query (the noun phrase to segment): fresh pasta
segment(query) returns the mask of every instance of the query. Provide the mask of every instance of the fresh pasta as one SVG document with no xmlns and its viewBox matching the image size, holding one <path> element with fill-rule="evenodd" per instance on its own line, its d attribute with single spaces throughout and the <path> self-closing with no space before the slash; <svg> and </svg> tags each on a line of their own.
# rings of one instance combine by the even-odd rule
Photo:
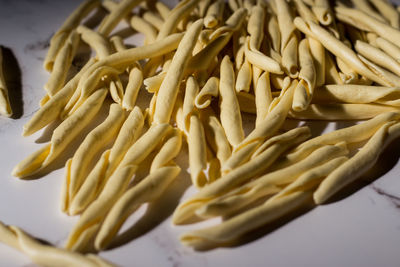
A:
<svg viewBox="0 0 400 267">
<path fill-rule="evenodd" d="M 222 221 L 208 228 L 191 230 L 180 236 L 182 244 L 198 249 L 232 244 L 249 232 L 308 204 L 320 205 L 371 168 L 385 148 L 400 135 L 400 48 L 399 13 L 389 2 L 378 0 L 355 0 L 346 3 L 323 0 L 263 1 L 241 0 L 217 1 L 183 0 L 171 9 L 161 1 L 123 0 L 116 2 L 87 0 L 74 11 L 52 38 L 44 66 L 50 73 L 39 109 L 24 126 L 23 135 L 28 136 L 55 122 L 61 122 L 52 132 L 51 141 L 19 163 L 13 170 L 13 175 L 23 179 L 42 174 L 74 142 L 80 139 L 70 159 L 65 159 L 65 176 L 62 184 L 61 209 L 66 214 L 80 216 L 68 236 L 64 250 L 42 244 L 17 227 L 0 223 L 0 240 L 28 255 L 35 263 L 46 266 L 113 266 L 97 256 L 84 253 L 92 250 L 101 251 L 113 246 L 128 218 L 144 204 L 154 202 L 169 190 L 174 181 L 181 182 L 181 173 L 188 172 L 195 193 L 174 207 L 172 222 L 178 226 L 221 216 Z M 313 127 L 301 126 L 303 120 L 352 121 L 354 125 L 312 137 Z M 0 49 L 0 114 L 12 116 L 3 69 L 2 54 Z M 73 74 L 71 70 L 83 40 L 91 54 L 82 69 Z M 106 14 L 96 26 L 82 23 L 90 13 L 100 7 Z M 143 36 L 142 44 L 132 43 L 119 29 L 121 21 L 132 34 Z M 98 119 L 104 110 L 109 110 L 108 116 Z M 85 131 L 86 136 L 76 138 Z"/>
</svg>

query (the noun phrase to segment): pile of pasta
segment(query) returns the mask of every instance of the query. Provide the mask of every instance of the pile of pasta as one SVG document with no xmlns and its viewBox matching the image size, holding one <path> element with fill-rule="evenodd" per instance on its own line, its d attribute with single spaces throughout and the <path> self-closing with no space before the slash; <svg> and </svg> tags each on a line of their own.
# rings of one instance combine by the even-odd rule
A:
<svg viewBox="0 0 400 267">
<path fill-rule="evenodd" d="M 40 172 L 52 164 L 94 119 L 103 105 L 109 106 L 108 116 L 88 133 L 73 155 L 66 163 L 62 194 L 62 211 L 70 215 L 80 215 L 65 244 L 65 249 L 76 252 L 101 251 L 110 246 L 127 218 L 143 204 L 152 202 L 163 194 L 182 170 L 174 161 L 187 144 L 190 178 L 197 192 L 177 206 L 171 220 L 178 226 L 217 217 L 224 218 L 215 225 L 185 233 L 179 238 L 184 245 L 200 249 L 230 244 L 245 234 L 290 213 L 307 204 L 320 205 L 369 170 L 387 145 L 400 135 L 400 46 L 399 11 L 386 0 L 353 0 L 348 5 L 338 2 L 332 7 L 327 0 L 228 0 L 183 0 L 171 9 L 160 1 L 123 0 L 117 3 L 111 0 L 88 0 L 76 9 L 52 38 L 44 66 L 50 73 L 41 107 L 24 127 L 23 136 L 31 135 L 57 120 L 62 122 L 54 129 L 50 142 L 18 164 L 12 174 L 22 179 Z M 289 120 L 366 120 L 313 138 L 309 127 L 282 127 Z M 95 53 L 71 79 L 66 78 L 81 42 L 86 43 Z M 145 37 L 143 43 L 134 48 L 116 28 L 127 24 Z M 102 8 L 108 13 L 97 27 L 86 27 L 83 20 Z M 148 159 L 147 177 L 135 182 L 135 175 Z M 245 135 L 243 119 L 254 118 L 254 126 Z M 18 240 L 22 235 L 15 228 L 10 228 Z M 138 103 L 144 101 L 146 105 L 142 108 Z"/>
</svg>

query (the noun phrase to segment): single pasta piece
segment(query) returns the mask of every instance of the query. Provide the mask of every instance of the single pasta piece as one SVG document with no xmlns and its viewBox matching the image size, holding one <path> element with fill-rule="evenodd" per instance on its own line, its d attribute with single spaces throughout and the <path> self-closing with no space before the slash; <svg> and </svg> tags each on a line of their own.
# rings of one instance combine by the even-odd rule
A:
<svg viewBox="0 0 400 267">
<path fill-rule="evenodd" d="M 99 34 L 104 35 L 102 36 L 108 37 L 108 36 L 121 20 L 125 18 L 131 11 L 134 7 L 139 5 L 142 1 L 143 0 L 123 0 L 118 3 L 118 4 L 103 20 L 100 25 L 98 30 Z"/>
<path fill-rule="evenodd" d="M 75 266 L 102 267 L 111 267 L 115 265 L 93 254 L 82 254 L 43 244 L 26 233 L 18 227 L 14 226 L 8 226 L 0 222 L 0 242 L 1 242 L 18 250 L 25 254 L 35 263 L 42 266 L 60 266 L 71 267 Z"/>
<path fill-rule="evenodd" d="M 1 114 L 8 117 L 12 116 L 12 111 L 10 103 L 8 93 L 8 89 L 5 80 L 3 69 L 3 49 L 0 45 L 0 114 Z"/>
<path fill-rule="evenodd" d="M 332 104 L 312 104 L 305 110 L 298 112 L 290 112 L 289 117 L 298 119 L 311 120 L 364 120 L 373 118 L 382 113 L 399 111 L 398 107 L 382 105 L 378 104 L 341 104 L 334 103 Z"/>
<path fill-rule="evenodd" d="M 224 130 L 219 120 L 214 113 L 210 107 L 205 109 L 200 112 L 200 118 L 203 124 L 205 132 L 205 136 L 208 143 L 216 155 L 221 164 L 221 165 L 230 157 L 231 153 L 231 147 L 229 143 Z"/>
<path fill-rule="evenodd" d="M 112 53 L 112 48 L 111 44 L 108 39 L 106 39 L 103 35 L 88 28 L 85 26 L 82 25 L 78 26 L 76 30 L 81 36 L 82 40 L 88 44 L 96 53 L 98 59 L 102 59 L 108 56 Z"/>
<path fill-rule="evenodd" d="M 50 46 L 48 50 L 47 54 L 44 60 L 44 67 L 47 71 L 51 72 L 57 55 L 67 39 L 71 31 L 75 29 L 79 24 L 83 18 L 87 16 L 91 11 L 101 5 L 101 1 L 97 0 L 87 0 L 81 4 L 77 9 L 75 9 L 58 30 L 52 37 L 50 41 Z"/>
<path fill-rule="evenodd" d="M 245 92 L 249 92 L 250 90 L 251 83 L 252 79 L 252 70 L 251 65 L 249 61 L 245 59 L 243 63 L 238 72 L 236 81 L 235 86 L 235 88 L 236 92 L 240 92 L 244 91 Z"/>
<path fill-rule="evenodd" d="M 63 47 L 59 51 L 56 56 L 53 64 L 53 68 L 48 81 L 44 86 L 45 89 L 50 97 L 54 96 L 59 90 L 63 87 L 67 77 L 68 71 L 71 65 L 79 44 L 79 36 L 77 31 L 73 30 L 65 42 Z"/>
<path fill-rule="evenodd" d="M 377 103 L 387 105 L 396 106 L 400 106 L 400 89 L 397 87 L 369 86 L 363 85 L 352 85 L 349 84 L 345 85 L 326 85 L 319 88 L 314 95 L 314 99 L 316 103 L 340 102 L 347 103 L 356 103 L 360 104 L 371 103 Z"/>
<path fill-rule="evenodd" d="M 158 92 L 159 89 L 166 75 L 166 73 L 167 72 L 163 71 L 158 74 L 147 78 L 143 80 L 143 83 L 146 89 L 149 93 L 154 93 Z"/>
<path fill-rule="evenodd" d="M 207 10 L 207 12 L 204 18 L 204 26 L 207 28 L 215 28 L 221 21 L 223 17 L 223 14 L 225 5 L 225 1 L 223 0 L 218 0 L 210 5 Z"/>
<path fill-rule="evenodd" d="M 303 39 L 299 45 L 299 55 L 300 71 L 299 75 L 300 81 L 297 86 L 294 92 L 292 107 L 293 111 L 298 111 L 305 110 L 311 102 L 314 92 L 316 80 L 316 73 L 312 56 L 311 55 L 307 39 Z"/>
<path fill-rule="evenodd" d="M 268 72 L 263 72 L 259 78 L 257 82 L 257 84 L 254 89 L 255 98 L 256 112 L 256 127 L 258 127 L 267 115 L 268 113 L 269 105 L 271 104 L 272 100 L 271 85 L 270 80 L 270 76 Z"/>
<path fill-rule="evenodd" d="M 145 43 L 149 44 L 154 42 L 155 41 L 157 37 L 158 31 L 155 27 L 148 22 L 142 18 L 135 15 L 131 17 L 130 24 L 133 29 L 144 34 L 145 36 Z"/>
<path fill-rule="evenodd" d="M 187 139 L 189 154 L 189 161 L 190 173 L 192 182 L 195 187 L 200 188 L 204 187 L 207 183 L 207 177 L 206 173 L 207 165 L 207 147 L 204 130 L 203 126 L 197 114 L 190 114 L 190 121 Z"/>
<path fill-rule="evenodd" d="M 312 5 L 312 10 L 320 23 L 326 26 L 331 24 L 334 20 L 331 8 L 328 0 L 315 0 L 315 2 L 313 6 Z"/>
<path fill-rule="evenodd" d="M 173 180 L 177 177 L 180 172 L 180 168 L 175 165 L 170 166 L 163 166 L 154 171 L 140 181 L 139 183 L 128 190 L 117 200 L 105 218 L 97 235 L 95 241 L 95 248 L 98 250 L 104 250 L 110 243 L 127 218 L 143 203 L 151 202 L 160 197 L 165 191 Z"/>
<path fill-rule="evenodd" d="M 158 92 L 155 110 L 154 113 L 154 123 L 164 123 L 169 122 L 176 99 L 180 84 L 183 77 L 184 71 L 188 63 L 191 54 L 204 22 L 201 20 L 196 21 L 185 34 L 174 56 L 170 66 Z"/>
<path fill-rule="evenodd" d="M 150 170 L 150 174 L 156 171 L 160 168 L 169 164 L 180 152 L 182 144 L 182 131 L 176 128 L 174 128 L 172 132 L 165 137 L 166 140 L 154 158 L 151 164 Z"/>
<path fill-rule="evenodd" d="M 32 175 L 43 169 L 43 168 L 47 166 L 72 142 L 79 133 L 91 120 L 98 112 L 106 96 L 108 91 L 106 88 L 102 88 L 93 93 L 76 112 L 61 123 L 54 131 L 50 143 L 29 156 L 17 165 L 13 170 L 12 174 L 17 177 L 22 178 Z"/>
<path fill-rule="evenodd" d="M 117 104 L 112 104 L 110 107 L 109 115 L 102 123 L 91 131 L 85 138 L 73 156 L 66 164 L 66 180 L 62 195 L 65 200 L 63 202 L 65 206 L 62 211 L 68 211 L 69 200 L 72 200 L 78 191 L 90 171 L 88 168 L 90 163 L 94 156 L 104 149 L 104 148 L 116 135 L 119 131 L 125 119 L 125 115 L 121 106 Z"/>
<path fill-rule="evenodd" d="M 130 113 L 123 124 L 111 149 L 105 151 L 99 160 L 89 174 L 76 194 L 74 198 L 70 200 L 69 213 L 73 215 L 80 213 L 98 196 L 108 179 L 115 170 L 123 158 L 130 147 L 134 144 L 141 134 L 141 132 L 144 122 L 144 117 L 139 107 L 135 107 Z"/>
<path fill-rule="evenodd" d="M 259 175 L 264 171 L 285 151 L 292 146 L 301 142 L 302 142 L 310 136 L 309 128 L 305 127 L 301 127 L 292 130 L 280 136 L 280 141 L 277 136 L 277 142 L 266 149 L 256 157 L 242 165 L 205 187 L 192 197 L 178 206 L 173 215 L 173 224 L 182 224 L 194 216 L 195 210 L 209 200 L 219 196 L 245 182 L 257 175 Z"/>
<path fill-rule="evenodd" d="M 239 104 L 234 89 L 235 77 L 234 73 L 233 66 L 228 56 L 225 56 L 221 63 L 219 91 L 220 99 L 220 117 L 221 123 L 224 129 L 229 142 L 232 146 L 236 146 L 243 140 L 244 136 L 242 125 L 242 120 L 240 112 Z"/>
<path fill-rule="evenodd" d="M 205 84 L 201 89 L 195 98 L 195 104 L 196 108 L 200 109 L 204 109 L 208 107 L 211 103 L 212 99 L 212 97 L 216 98 L 219 94 L 219 79 L 213 76 L 209 78 Z"/>
<path fill-rule="evenodd" d="M 397 122 L 391 121 L 393 122 L 388 122 L 381 127 L 361 149 L 358 153 L 332 172 L 323 180 L 313 196 L 314 200 L 316 204 L 322 204 L 338 191 L 358 178 L 375 164 L 379 156 L 382 152 L 392 141 L 400 136 L 400 124 Z"/>
<path fill-rule="evenodd" d="M 298 75 L 298 64 L 297 57 L 298 45 L 298 41 L 295 33 L 296 29 L 293 23 L 293 18 L 291 14 L 290 8 L 287 2 L 283 0 L 274 0 L 277 10 L 277 17 L 279 28 L 281 35 L 281 44 L 280 51 L 282 55 L 282 65 L 285 72 L 292 78 L 296 78 Z"/>
<path fill-rule="evenodd" d="M 146 21 L 150 23 L 153 26 L 159 31 L 162 27 L 163 23 L 164 25 L 164 20 L 157 14 L 150 10 L 146 10 L 142 15 L 142 18 Z"/>
<path fill-rule="evenodd" d="M 189 76 L 186 80 L 186 84 L 185 91 L 184 100 L 182 109 L 185 128 L 184 127 L 185 132 L 189 132 L 189 131 L 191 116 L 195 110 L 195 98 L 199 91 L 199 86 L 196 80 L 193 76 Z"/>
<path fill-rule="evenodd" d="M 143 82 L 143 74 L 139 66 L 137 65 L 131 69 L 129 73 L 129 78 L 128 83 L 126 86 L 124 95 L 122 101 L 122 105 L 124 109 L 129 110 L 133 110 L 135 106 L 138 94 L 140 89 Z"/>
</svg>

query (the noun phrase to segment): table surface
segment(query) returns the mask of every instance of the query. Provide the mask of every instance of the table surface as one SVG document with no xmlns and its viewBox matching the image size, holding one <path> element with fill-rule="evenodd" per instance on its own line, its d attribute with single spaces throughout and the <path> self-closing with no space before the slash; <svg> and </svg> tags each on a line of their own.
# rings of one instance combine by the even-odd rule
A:
<svg viewBox="0 0 400 267">
<path fill-rule="evenodd" d="M 172 185 L 170 190 L 153 206 L 143 206 L 127 221 L 125 229 L 129 229 L 130 237 L 126 244 L 99 254 L 105 258 L 122 266 L 245 266 L 399 266 L 400 262 L 400 164 L 398 164 L 400 143 L 398 142 L 390 146 L 380 161 L 378 174 L 371 175 L 369 180 L 364 179 L 353 188 L 331 203 L 317 207 L 276 225 L 267 227 L 250 241 L 235 247 L 219 248 L 204 252 L 197 252 L 181 245 L 178 238 L 181 233 L 200 226 L 173 226 L 170 217 L 174 206 L 189 195 L 188 184 L 188 176 L 185 171 Z M 0 0 L 0 44 L 6 47 L 5 59 L 10 87 L 13 91 L 13 103 L 17 108 L 15 117 L 11 119 L 0 117 L 0 168 L 2 176 L 0 180 L 0 220 L 7 224 L 17 225 L 34 236 L 61 247 L 78 217 L 69 217 L 60 211 L 60 191 L 64 173 L 63 164 L 58 164 L 53 171 L 39 179 L 26 181 L 14 178 L 11 174 L 12 168 L 21 160 L 42 146 L 49 139 L 45 131 L 26 138 L 21 136 L 23 126 L 37 109 L 39 101 L 44 95 L 43 87 L 49 76 L 42 66 L 43 59 L 47 51 L 49 39 L 80 1 L 19 0 L 21 1 Z M 26 256 L 0 243 L 0 266 L 34 266 Z M 326 124 L 321 122 L 311 125 L 314 135 L 319 131 L 327 131 L 346 125 L 342 123 L 334 123 Z"/>
</svg>

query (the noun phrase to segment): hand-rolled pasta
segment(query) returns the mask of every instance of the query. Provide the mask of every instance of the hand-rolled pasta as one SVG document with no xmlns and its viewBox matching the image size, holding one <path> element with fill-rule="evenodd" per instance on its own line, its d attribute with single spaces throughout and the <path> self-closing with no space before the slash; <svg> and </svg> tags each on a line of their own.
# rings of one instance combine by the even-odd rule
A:
<svg viewBox="0 0 400 267">
<path fill-rule="evenodd" d="M 204 21 L 204 26 L 207 28 L 215 28 L 221 21 L 223 17 L 223 14 L 225 5 L 225 1 L 223 0 L 217 0 L 217 1 L 211 4 L 207 9 L 207 13 L 205 14 Z"/>
<path fill-rule="evenodd" d="M 360 24 L 363 25 L 371 31 L 388 40 L 393 40 L 394 43 L 400 43 L 400 30 L 396 29 L 385 23 L 379 20 L 360 10 L 344 7 L 340 6 L 334 8 L 337 13 L 350 18 L 356 22 L 352 25 L 358 28 Z"/>
<path fill-rule="evenodd" d="M 263 70 L 271 73 L 282 74 L 283 72 L 279 63 L 273 59 L 267 56 L 259 51 L 254 51 L 250 49 L 249 44 L 250 39 L 248 37 L 244 44 L 245 50 L 245 54 L 246 58 L 250 63 L 259 68 Z"/>
<path fill-rule="evenodd" d="M 111 44 L 108 39 L 106 39 L 103 35 L 88 28 L 85 26 L 82 25 L 78 26 L 76 30 L 81 36 L 82 40 L 88 44 L 96 53 L 98 58 L 102 59 L 108 56 L 112 53 L 112 48 Z"/>
<path fill-rule="evenodd" d="M 176 128 L 173 131 L 165 137 L 166 140 L 156 155 L 153 159 L 150 169 L 150 173 L 157 171 L 160 168 L 169 164 L 180 152 L 181 147 L 182 143 L 182 131 Z"/>
<path fill-rule="evenodd" d="M 235 81 L 235 77 L 234 73 L 233 66 L 228 56 L 225 56 L 221 63 L 220 76 L 219 90 L 220 100 L 220 117 L 221 123 L 224 129 L 229 142 L 233 146 L 237 145 L 244 139 L 244 134 L 242 124 L 242 120 L 240 112 L 239 104 L 236 96 L 234 87 Z"/>
<path fill-rule="evenodd" d="M 111 267 L 115 265 L 95 255 L 88 254 L 84 255 L 43 244 L 29 235 L 17 226 L 8 226 L 0 222 L 0 242 L 4 243 L 20 251 L 25 254 L 35 263 L 42 266 L 59 266 L 72 267 L 76 266 L 101 267 Z"/>
<path fill-rule="evenodd" d="M 65 120 L 55 129 L 52 137 L 50 143 L 28 157 L 18 164 L 13 170 L 13 175 L 20 178 L 23 178 L 36 173 L 48 165 L 66 148 L 68 144 L 74 140 L 77 135 L 90 121 L 98 112 L 107 94 L 108 90 L 105 87 L 92 94 L 76 112 Z"/>
<path fill-rule="evenodd" d="M 328 0 L 315 0 L 313 7 L 312 5 L 312 10 L 314 13 L 319 22 L 324 25 L 330 25 L 333 21 L 334 23 L 334 19 L 330 5 Z"/>
<path fill-rule="evenodd" d="M 133 29 L 144 34 L 145 36 L 145 43 L 153 43 L 156 39 L 158 32 L 158 30 L 152 25 L 148 22 L 142 18 L 135 15 L 131 17 L 130 24 Z"/>
<path fill-rule="evenodd" d="M 73 94 L 77 86 L 79 81 L 83 74 L 95 61 L 94 59 L 90 59 L 81 70 L 81 71 L 74 76 L 66 85 L 43 105 L 23 127 L 23 136 L 28 136 L 36 132 L 57 119 L 61 114 L 70 98 Z"/>
<path fill-rule="evenodd" d="M 110 243 L 127 218 L 142 204 L 147 202 L 151 202 L 160 197 L 167 188 L 170 183 L 177 177 L 180 171 L 180 167 L 172 165 L 173 166 L 167 166 L 161 167 L 151 173 L 146 177 L 142 179 L 139 183 L 128 190 L 121 196 L 111 209 L 105 218 L 103 223 L 95 240 L 95 248 L 98 250 L 104 250 Z"/>
<path fill-rule="evenodd" d="M 359 40 L 357 40 L 354 46 L 358 53 L 375 63 L 385 68 L 398 75 L 400 75 L 400 63 L 398 62 L 393 58 L 392 57 L 381 50 L 365 42 L 363 42 Z"/>
<path fill-rule="evenodd" d="M 248 60 L 245 59 L 237 75 L 236 83 L 235 84 L 235 88 L 236 92 L 240 92 L 244 91 L 245 92 L 249 92 L 252 79 L 252 70 L 251 65 Z"/>
<path fill-rule="evenodd" d="M 395 112 L 400 111 L 398 107 L 382 105 L 378 104 L 348 104 L 346 103 L 342 104 L 335 103 L 331 104 L 312 104 L 305 110 L 298 112 L 289 112 L 289 117 L 298 119 L 309 120 L 364 120 L 373 118 L 383 113 L 390 112 Z"/>
<path fill-rule="evenodd" d="M 189 129 L 191 117 L 192 114 L 195 110 L 195 98 L 199 91 L 199 86 L 196 80 L 193 76 L 189 76 L 186 80 L 186 85 L 184 99 L 182 111 L 183 112 L 183 116 L 185 127 L 185 131 L 189 133 Z"/>
<path fill-rule="evenodd" d="M 310 135 L 309 129 L 306 127 L 300 127 L 292 130 L 286 133 L 281 135 L 280 141 L 277 137 L 277 142 L 266 149 L 256 157 L 228 173 L 209 185 L 205 187 L 192 197 L 183 203 L 180 204 L 173 214 L 173 224 L 182 224 L 194 216 L 194 211 L 205 203 L 214 198 L 249 180 L 253 177 L 260 174 L 268 168 L 279 156 L 282 153 L 292 146 L 307 139 Z"/>
<path fill-rule="evenodd" d="M 322 164 L 307 171 L 301 175 L 293 182 L 288 185 L 277 194 L 271 198 L 274 199 L 294 193 L 298 191 L 306 191 L 311 190 L 317 187 L 322 180 L 338 167 L 348 160 L 348 157 L 344 156 L 340 156 L 332 159 Z"/>
<path fill-rule="evenodd" d="M 5 81 L 3 69 L 3 49 L 0 45 L 0 114 L 9 117 L 11 116 L 13 112 L 12 111 L 8 95 L 8 89 Z"/>
<path fill-rule="evenodd" d="M 95 128 L 88 134 L 71 159 L 66 163 L 66 186 L 63 190 L 63 194 L 65 197 L 63 211 L 67 211 L 70 200 L 72 200 L 81 186 L 90 170 L 88 170 L 89 164 L 95 155 L 103 149 L 115 136 L 119 131 L 125 119 L 125 115 L 120 105 L 116 104 L 112 104 L 110 107 L 109 115 L 100 125 Z"/>
<path fill-rule="evenodd" d="M 348 154 L 348 151 L 345 144 L 342 143 L 338 145 L 326 145 L 316 150 L 304 159 L 296 163 L 285 168 L 270 172 L 247 183 L 221 196 L 203 204 L 204 205 L 196 210 L 196 215 L 204 218 L 229 215 L 239 210 L 245 206 L 253 202 L 262 197 L 277 193 L 288 184 L 293 182 L 301 175 L 309 170 L 322 164 L 334 158 Z"/>
<path fill-rule="evenodd" d="M 370 5 L 370 1 L 368 0 L 352 0 L 353 5 L 358 9 L 362 11 L 380 21 L 385 23 L 388 21 L 380 14 Z"/>
<path fill-rule="evenodd" d="M 135 173 L 139 165 L 155 148 L 171 128 L 168 124 L 159 124 L 152 127 L 133 144 L 126 153 L 120 164 L 107 181 L 96 200 L 94 200 L 82 214 L 79 220 L 72 230 L 66 243 L 66 248 L 76 251 L 81 251 L 87 249 L 88 244 L 96 234 L 103 220 L 113 205 L 127 189 L 132 177 Z"/>
<path fill-rule="evenodd" d="M 118 3 L 118 4 L 103 20 L 100 25 L 98 31 L 103 36 L 107 37 L 122 19 L 128 15 L 135 6 L 139 5 L 142 1 L 143 0 L 123 0 Z"/>
<path fill-rule="evenodd" d="M 241 149 L 247 145 L 253 142 L 262 141 L 273 135 L 281 126 L 285 120 L 288 113 L 291 108 L 294 90 L 297 85 L 297 81 L 295 79 L 286 90 L 282 90 L 283 96 L 272 110 L 267 115 L 264 119 L 236 148 L 236 151 Z"/>
<path fill-rule="evenodd" d="M 212 99 L 212 97 L 217 97 L 219 94 L 219 80 L 218 78 L 213 76 L 209 78 L 205 84 L 195 98 L 195 104 L 196 108 L 201 109 L 207 108 L 211 103 Z"/>
<path fill-rule="evenodd" d="M 375 133 L 380 127 L 386 123 L 391 121 L 400 119 L 400 112 L 388 112 L 379 115 L 371 119 L 360 124 L 333 131 L 311 139 L 303 143 L 296 148 L 294 153 L 305 149 L 314 147 L 316 145 L 324 145 L 335 144 L 341 142 L 345 142 L 349 144 L 363 141 L 367 139 Z"/>
<path fill-rule="evenodd" d="M 201 250 L 217 246 L 226 245 L 234 241 L 248 232 L 273 221 L 283 216 L 309 202 L 313 193 L 309 191 L 304 192 L 300 191 L 272 201 L 266 201 L 264 204 L 246 211 L 219 224 L 214 226 L 185 233 L 180 238 L 181 242 L 186 246 L 190 246 L 196 249 Z"/>
<path fill-rule="evenodd" d="M 184 74 L 185 69 L 187 65 L 203 24 L 203 21 L 200 19 L 191 26 L 185 34 L 173 58 L 170 66 L 162 83 L 158 92 L 154 114 L 154 123 L 164 123 L 169 122 L 176 99 L 180 84 Z"/>
<path fill-rule="evenodd" d="M 389 21 L 391 26 L 397 29 L 399 29 L 400 25 L 399 26 L 400 20 L 400 16 L 398 12 L 392 5 L 389 1 L 385 0 L 371 0 L 372 4 L 376 7 L 383 16 L 385 18 Z"/>
<path fill-rule="evenodd" d="M 390 55 L 392 57 L 398 62 L 400 62 L 400 47 L 389 41 L 383 38 L 379 37 L 377 38 L 376 39 L 376 45 L 381 49 L 386 52 L 386 54 Z"/>
<path fill-rule="evenodd" d="M 99 160 L 91 171 L 74 198 L 70 200 L 69 211 L 70 214 L 74 215 L 81 212 L 96 198 L 106 182 L 122 160 L 128 150 L 140 135 L 144 122 L 144 118 L 139 107 L 135 107 L 131 112 L 123 124 L 111 149 L 104 152 Z"/>
<path fill-rule="evenodd" d="M 305 110 L 308 106 L 313 96 L 316 80 L 316 73 L 313 60 L 309 49 L 308 40 L 303 38 L 299 45 L 299 55 L 300 71 L 299 75 L 300 81 L 295 89 L 293 98 L 292 109 L 298 111 Z"/>
<path fill-rule="evenodd" d="M 83 101 L 87 98 L 89 93 L 93 90 L 96 85 L 96 81 L 102 77 L 97 74 L 100 71 L 108 70 L 112 69 L 121 73 L 134 62 L 142 59 L 160 56 L 176 49 L 183 36 L 182 32 L 181 33 L 172 34 L 162 40 L 155 43 L 139 47 L 128 49 L 111 55 L 103 59 L 98 61 L 87 68 L 80 78 L 78 88 L 83 88 L 83 91 L 77 90 L 77 97 L 78 99 L 70 100 L 73 111 L 82 104 Z"/>
<path fill-rule="evenodd" d="M 316 204 L 322 204 L 338 191 L 358 178 L 375 164 L 379 156 L 389 143 L 400 136 L 400 124 L 397 122 L 391 121 L 393 122 L 388 122 L 381 127 L 361 149 L 359 152 L 332 172 L 323 180 L 313 196 L 314 200 Z"/>
<path fill-rule="evenodd" d="M 70 67 L 79 45 L 79 36 L 77 31 L 73 30 L 68 37 L 65 42 L 63 46 L 59 51 L 56 56 L 53 64 L 53 68 L 48 81 L 44 86 L 44 87 L 47 92 L 49 96 L 54 96 L 64 85 Z"/>
<path fill-rule="evenodd" d="M 267 115 L 268 113 L 269 105 L 271 104 L 272 100 L 271 86 L 269 73 L 267 72 L 263 72 L 259 78 L 257 82 L 257 84 L 254 89 L 255 98 L 256 112 L 256 127 L 258 127 Z"/>
<path fill-rule="evenodd" d="M 204 129 L 198 115 L 193 113 L 189 118 L 190 120 L 188 132 L 187 139 L 189 154 L 189 163 L 191 179 L 193 184 L 198 188 L 204 187 L 207 183 L 207 177 L 206 173 L 207 165 L 207 146 L 205 136 Z"/>
<path fill-rule="evenodd" d="M 282 55 L 282 65 L 285 72 L 292 78 L 296 78 L 298 74 L 297 57 L 298 45 L 298 41 L 295 33 L 296 29 L 293 23 L 293 19 L 289 5 L 286 1 L 282 0 L 275 0 L 274 2 L 276 6 L 276 11 L 278 22 L 279 29 L 281 34 L 281 44 L 280 51 Z"/>
<path fill-rule="evenodd" d="M 228 159 L 231 154 L 231 147 L 229 143 L 224 130 L 219 120 L 211 109 L 212 108 L 208 108 L 200 111 L 200 118 L 203 124 L 205 132 L 206 139 L 211 148 L 212 148 L 221 164 L 221 165 Z"/>
<path fill-rule="evenodd" d="M 130 110 L 134 109 L 138 94 L 143 82 L 143 74 L 141 70 L 137 65 L 130 70 L 128 83 L 126 86 L 124 95 L 122 101 L 122 105 L 126 110 Z"/>
<path fill-rule="evenodd" d="M 332 102 L 355 103 L 361 104 L 364 103 L 377 103 L 387 105 L 396 106 L 400 106 L 400 88 L 396 87 L 371 86 L 361 85 L 352 85 L 348 84 L 346 85 L 326 85 L 319 88 L 314 95 L 314 99 L 316 103 Z"/>
<path fill-rule="evenodd" d="M 50 46 L 46 56 L 44 60 L 44 68 L 48 71 L 52 71 L 54 62 L 56 57 L 64 43 L 67 39 L 71 31 L 75 29 L 79 24 L 83 18 L 87 16 L 90 12 L 101 4 L 101 1 L 97 0 L 86 0 L 75 10 L 71 14 L 65 21 L 63 24 L 58 30 L 52 37 L 50 41 Z"/>
<path fill-rule="evenodd" d="M 311 21 L 305 21 L 299 17 L 295 17 L 294 22 L 295 26 L 301 31 L 306 34 L 321 42 L 322 45 L 333 54 L 338 57 L 350 67 L 362 75 L 378 83 L 386 86 L 390 86 L 391 84 L 374 73 L 359 59 L 353 50 L 340 41 L 326 30 L 320 26 Z"/>
</svg>

